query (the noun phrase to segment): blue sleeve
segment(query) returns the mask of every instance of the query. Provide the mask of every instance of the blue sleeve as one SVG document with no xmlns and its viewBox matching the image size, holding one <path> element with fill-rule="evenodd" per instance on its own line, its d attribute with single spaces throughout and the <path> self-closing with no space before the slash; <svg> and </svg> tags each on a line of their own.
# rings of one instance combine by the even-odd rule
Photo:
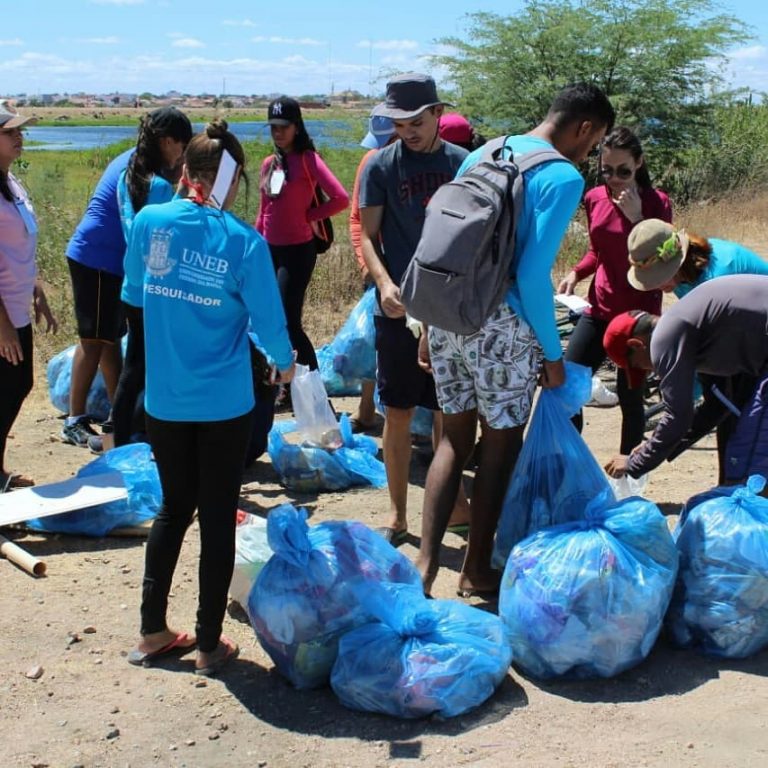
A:
<svg viewBox="0 0 768 768">
<path fill-rule="evenodd" d="M 286 320 L 269 249 L 264 238 L 253 229 L 240 269 L 239 280 L 243 300 L 249 312 L 252 328 L 257 335 L 261 344 L 280 370 L 289 369 L 293 361 L 293 350 L 288 333 Z"/>
<path fill-rule="evenodd" d="M 571 164 L 563 162 L 553 162 L 533 171 L 527 186 L 525 202 L 526 230 L 519 233 L 518 245 L 522 248 L 518 263 L 516 282 L 511 291 L 511 307 L 520 311 L 533 330 L 542 348 L 546 360 L 555 361 L 563 356 L 555 318 L 551 273 L 562 239 L 581 198 L 584 185 L 582 177 Z"/>
</svg>

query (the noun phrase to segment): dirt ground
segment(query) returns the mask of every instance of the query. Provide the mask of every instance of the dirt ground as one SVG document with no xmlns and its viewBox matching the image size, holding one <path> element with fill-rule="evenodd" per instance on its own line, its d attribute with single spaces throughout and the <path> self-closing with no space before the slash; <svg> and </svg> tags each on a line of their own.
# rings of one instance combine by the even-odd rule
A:
<svg viewBox="0 0 768 768">
<path fill-rule="evenodd" d="M 217 679 L 204 681 L 192 674 L 193 656 L 149 670 L 128 666 L 124 655 L 136 640 L 144 542 L 140 539 L 90 539 L 5 530 L 5 534 L 48 563 L 48 575 L 38 580 L 0 559 L 0 724 L 0 767 L 103 768 L 156 766 L 301 767 L 384 766 L 580 766 L 613 767 L 661 766 L 758 768 L 768 764 L 768 652 L 739 662 L 720 661 L 672 648 L 661 638 L 645 663 L 614 679 L 540 684 L 511 670 L 495 696 L 474 713 L 451 720 L 404 721 L 344 710 L 329 689 L 298 693 L 276 673 L 241 611 L 231 605 L 224 630 L 239 642 L 242 655 Z M 41 483 L 66 479 L 93 456 L 57 440 L 61 421 L 49 405 L 41 380 L 18 420 L 8 452 L 9 467 L 32 474 Z M 387 505 L 386 491 L 365 489 L 307 497 L 284 492 L 265 457 L 244 478 L 242 507 L 262 513 L 283 500 L 310 508 L 312 520 L 353 519 L 380 525 Z M 682 501 L 713 484 L 716 460 L 711 440 L 653 473 L 646 492 L 673 521 Z M 193 626 L 198 548 L 196 525 L 187 537 L 173 588 L 170 614 L 175 627 Z M 587 408 L 585 436 L 599 460 L 607 460 L 617 446 L 618 410 Z M 448 533 L 443 547 L 444 564 L 433 594 L 453 598 L 464 540 Z M 410 531 L 418 535 L 427 456 L 420 452 L 414 456 L 410 500 Z M 414 558 L 419 539 L 413 534 L 401 551 Z M 37 664 L 44 670 L 37 680 L 25 676 Z M 336 401 L 340 410 L 354 408 L 354 399 Z"/>
</svg>

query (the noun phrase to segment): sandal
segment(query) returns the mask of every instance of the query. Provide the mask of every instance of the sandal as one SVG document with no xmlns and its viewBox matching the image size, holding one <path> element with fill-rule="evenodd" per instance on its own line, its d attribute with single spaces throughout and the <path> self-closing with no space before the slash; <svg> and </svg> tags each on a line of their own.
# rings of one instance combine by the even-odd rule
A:
<svg viewBox="0 0 768 768">
<path fill-rule="evenodd" d="M 31 477 L 21 474 L 12 474 L 7 484 L 7 489 L 9 490 L 32 487 L 35 486 L 35 481 Z"/>
<path fill-rule="evenodd" d="M 375 528 L 375 532 L 384 538 L 391 545 L 396 548 L 405 543 L 408 537 L 408 533 L 407 529 L 396 530 L 396 529 L 386 526 Z"/>
<path fill-rule="evenodd" d="M 236 659 L 239 654 L 239 647 L 234 641 L 223 635 L 222 634 L 217 647 L 210 655 L 212 659 L 207 666 L 201 667 L 195 666 L 195 675 L 210 677 L 215 675 L 232 660 Z"/>
<path fill-rule="evenodd" d="M 154 662 L 160 658 L 171 655 L 182 655 L 196 646 L 196 639 L 185 632 L 180 632 L 168 643 L 164 646 L 154 651 L 146 652 L 136 648 L 132 649 L 128 654 L 127 660 L 129 664 L 136 666 L 151 667 Z"/>
</svg>

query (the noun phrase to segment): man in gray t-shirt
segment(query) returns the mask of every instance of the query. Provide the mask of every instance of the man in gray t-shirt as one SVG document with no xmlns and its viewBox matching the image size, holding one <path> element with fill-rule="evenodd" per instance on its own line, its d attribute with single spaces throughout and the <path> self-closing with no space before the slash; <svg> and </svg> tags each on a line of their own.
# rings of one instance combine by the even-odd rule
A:
<svg viewBox="0 0 768 768">
<path fill-rule="evenodd" d="M 395 546 L 404 541 L 407 530 L 406 507 L 411 450 L 410 427 L 415 406 L 422 406 L 438 412 L 434 382 L 426 364 L 428 353 L 425 334 L 419 342 L 406 325 L 405 309 L 400 301 L 399 282 L 419 242 L 427 203 L 438 187 L 453 179 L 467 152 L 459 147 L 443 141 L 439 135 L 439 121 L 445 105 L 438 97 L 434 80 L 426 75 L 408 73 L 394 78 L 387 84 L 386 101 L 374 108 L 373 114 L 391 118 L 399 140 L 377 152 L 366 165 L 360 182 L 361 250 L 371 277 L 375 281 L 379 301 L 376 316 L 377 385 L 385 413 L 383 449 L 390 499 L 390 513 L 387 525 L 378 530 Z M 468 514 L 466 498 L 462 495 L 463 506 Z"/>
<path fill-rule="evenodd" d="M 617 478 L 625 474 L 637 477 L 655 468 L 685 443 L 688 433 L 705 434 L 733 409 L 741 413 L 726 446 L 718 446 L 721 459 L 721 482 L 742 482 L 750 473 L 766 467 L 768 460 L 768 415 L 764 403 L 768 386 L 768 276 L 736 275 L 711 280 L 696 288 L 660 317 L 636 311 L 617 316 L 608 326 L 604 340 L 606 350 L 615 363 L 626 369 L 631 385 L 642 385 L 645 371 L 654 370 L 660 378 L 660 392 L 666 409 L 652 435 L 629 456 L 617 456 L 606 465 L 607 474 Z M 715 377 L 720 381 L 719 393 L 726 395 L 719 406 L 706 388 L 703 405 L 696 409 L 693 396 L 696 375 Z M 746 434 L 753 434 L 747 445 L 743 445 Z"/>
</svg>

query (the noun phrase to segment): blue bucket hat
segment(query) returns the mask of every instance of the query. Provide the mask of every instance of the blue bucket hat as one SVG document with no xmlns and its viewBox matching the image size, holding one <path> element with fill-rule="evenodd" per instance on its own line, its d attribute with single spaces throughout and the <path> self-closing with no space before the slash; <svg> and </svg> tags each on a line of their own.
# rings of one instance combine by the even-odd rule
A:
<svg viewBox="0 0 768 768">
<path fill-rule="evenodd" d="M 361 142 L 361 146 L 370 149 L 380 149 L 386 145 L 395 132 L 393 122 L 391 118 L 380 115 L 373 115 L 369 118 L 368 125 L 368 132 Z"/>
</svg>

